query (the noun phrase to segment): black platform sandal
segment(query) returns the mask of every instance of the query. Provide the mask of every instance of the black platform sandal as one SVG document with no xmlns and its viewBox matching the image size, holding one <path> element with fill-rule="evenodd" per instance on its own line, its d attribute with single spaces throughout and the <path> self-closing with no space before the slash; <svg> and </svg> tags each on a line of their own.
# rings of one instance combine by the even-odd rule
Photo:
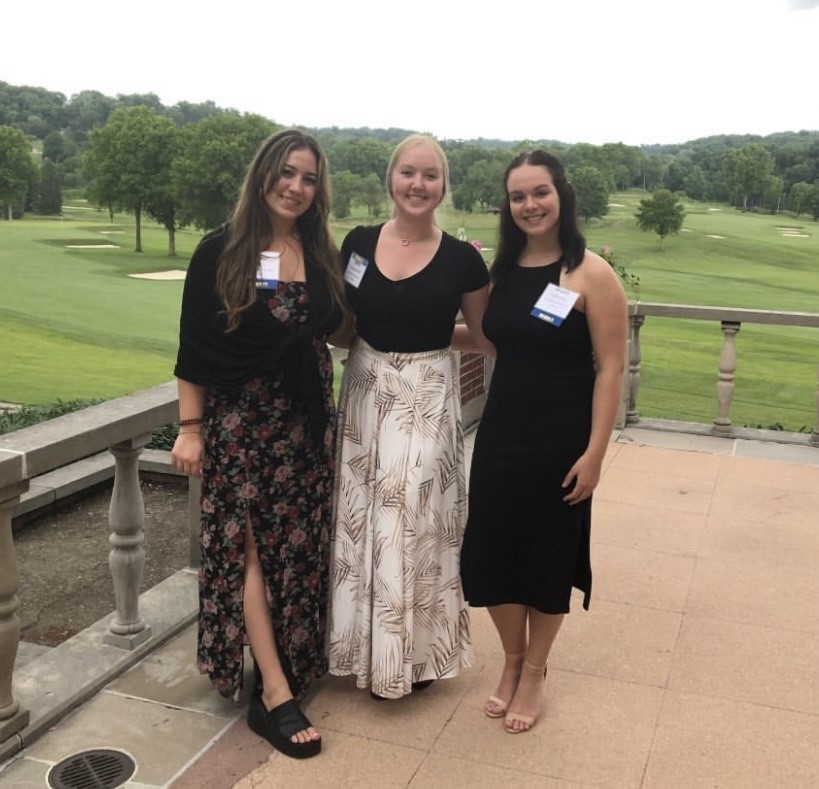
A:
<svg viewBox="0 0 819 789">
<path fill-rule="evenodd" d="M 311 727 L 311 723 L 300 709 L 296 700 L 291 699 L 268 711 L 259 696 L 254 696 L 250 701 L 247 720 L 249 728 L 255 733 L 269 742 L 273 748 L 292 758 L 307 758 L 317 755 L 321 749 L 321 740 L 313 740 L 303 743 L 293 742 L 290 738 L 295 734 Z"/>
</svg>

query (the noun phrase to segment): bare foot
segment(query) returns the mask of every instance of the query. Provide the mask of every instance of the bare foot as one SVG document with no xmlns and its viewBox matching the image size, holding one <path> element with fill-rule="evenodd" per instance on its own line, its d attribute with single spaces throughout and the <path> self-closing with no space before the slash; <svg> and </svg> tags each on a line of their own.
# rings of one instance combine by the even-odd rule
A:
<svg viewBox="0 0 819 789">
<path fill-rule="evenodd" d="M 293 698 L 292 694 L 288 688 L 284 688 L 280 690 L 274 689 L 271 693 L 263 692 L 261 698 L 262 703 L 266 710 L 269 712 L 276 707 Z M 321 740 L 321 735 L 314 727 L 310 727 L 298 732 L 291 736 L 290 740 L 294 743 L 307 743 L 313 741 Z"/>
<path fill-rule="evenodd" d="M 541 713 L 543 700 L 543 687 L 546 669 L 542 666 L 536 666 L 524 661 L 518 684 L 504 721 L 504 727 L 508 733 L 520 733 L 530 730 L 536 723 Z"/>
<path fill-rule="evenodd" d="M 499 683 L 494 693 L 487 701 L 484 710 L 486 715 L 491 718 L 500 718 L 506 714 L 510 701 L 515 694 L 521 673 L 521 669 L 526 653 L 522 652 L 517 654 L 505 654 L 504 666 Z"/>
</svg>

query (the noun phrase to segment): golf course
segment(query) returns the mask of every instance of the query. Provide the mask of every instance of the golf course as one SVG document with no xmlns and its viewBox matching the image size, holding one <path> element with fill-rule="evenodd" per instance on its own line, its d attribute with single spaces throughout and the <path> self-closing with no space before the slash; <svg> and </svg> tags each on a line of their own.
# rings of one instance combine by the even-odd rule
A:
<svg viewBox="0 0 819 789">
<path fill-rule="evenodd" d="M 128 214 L 109 215 L 82 200 L 67 201 L 60 218 L 33 217 L 0 222 L 0 401 L 27 404 L 111 398 L 171 380 L 175 356 L 180 298 L 186 264 L 202 233 L 185 228 L 176 234 L 177 257 L 169 258 L 166 230 L 143 221 L 143 253 L 134 253 L 134 221 Z M 639 287 L 627 287 L 630 300 L 801 312 L 819 312 L 819 224 L 805 216 L 741 212 L 727 206 L 682 200 L 686 213 L 682 231 L 663 240 L 637 229 L 634 213 L 645 192 L 634 190 L 611 195 L 608 215 L 583 226 L 589 248 L 598 251 L 606 247 Z M 738 364 L 731 416 L 735 424 L 810 431 L 816 419 L 815 400 L 819 339 L 815 329 L 757 325 L 743 324 L 736 340 Z M 641 332 L 642 361 L 638 408 L 641 415 L 710 423 L 716 413 L 717 364 L 723 339 L 718 321 L 648 318 Z M 454 235 L 462 228 L 470 241 L 479 241 L 488 263 L 496 240 L 497 216 L 487 213 L 464 214 L 445 206 L 439 214 L 440 225 Z M 380 221 L 355 208 L 352 216 L 333 225 L 338 243 L 352 226 Z"/>
</svg>

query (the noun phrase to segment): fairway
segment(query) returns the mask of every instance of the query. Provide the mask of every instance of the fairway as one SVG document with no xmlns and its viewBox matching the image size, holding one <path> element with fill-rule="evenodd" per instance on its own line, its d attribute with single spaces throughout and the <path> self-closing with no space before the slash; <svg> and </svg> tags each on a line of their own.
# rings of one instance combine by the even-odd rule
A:
<svg viewBox="0 0 819 789">
<path fill-rule="evenodd" d="M 182 281 L 173 271 L 183 270 L 202 233 L 188 229 L 176 233 L 177 258 L 167 257 L 167 231 L 148 222 L 143 223 L 143 254 L 134 253 L 133 218 L 118 214 L 112 223 L 106 213 L 80 203 L 66 209 L 63 219 L 29 218 L 0 224 L 0 354 L 2 361 L 0 400 L 30 404 L 73 399 L 111 398 L 172 379 Z M 803 217 L 742 214 L 726 206 L 687 202 L 683 233 L 667 238 L 661 251 L 658 236 L 638 231 L 633 216 L 644 191 L 612 194 L 609 216 L 583 226 L 590 249 L 612 248 L 619 262 L 638 278 L 640 301 L 810 312 L 819 311 L 819 224 Z M 800 429 L 813 427 L 819 340 L 816 331 L 744 324 L 737 336 L 738 366 L 732 416 L 735 423 Z M 641 415 L 710 422 L 716 413 L 717 362 L 723 339 L 718 323 L 648 318 L 641 332 L 643 365 L 638 407 Z M 469 240 L 481 241 L 488 262 L 496 242 L 497 216 L 482 213 L 464 214 L 445 207 L 438 216 L 443 227 L 454 235 L 463 226 Z M 380 221 L 361 212 L 333 226 L 338 243 L 352 226 Z"/>
</svg>

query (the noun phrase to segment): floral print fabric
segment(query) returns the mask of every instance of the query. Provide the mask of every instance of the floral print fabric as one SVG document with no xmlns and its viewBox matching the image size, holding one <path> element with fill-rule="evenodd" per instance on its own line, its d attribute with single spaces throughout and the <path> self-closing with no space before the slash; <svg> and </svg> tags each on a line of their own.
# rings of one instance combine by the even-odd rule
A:
<svg viewBox="0 0 819 789">
<path fill-rule="evenodd" d="M 223 695 L 238 699 L 242 685 L 246 639 L 243 622 L 244 548 L 247 519 L 251 525 L 266 586 L 273 628 L 283 669 L 297 698 L 302 696 L 310 681 L 327 671 L 324 644 L 328 595 L 329 543 L 334 435 L 333 419 L 329 423 L 322 446 L 316 446 L 310 434 L 305 410 L 292 399 L 279 376 L 254 380 L 239 389 L 208 389 L 204 415 L 205 457 L 202 476 L 200 598 L 198 669 L 209 676 Z M 274 315 L 285 324 L 303 323 L 306 318 L 308 297 L 304 282 L 282 283 L 267 303 Z M 332 414 L 332 361 L 325 343 L 315 340 L 327 409 Z"/>
</svg>

